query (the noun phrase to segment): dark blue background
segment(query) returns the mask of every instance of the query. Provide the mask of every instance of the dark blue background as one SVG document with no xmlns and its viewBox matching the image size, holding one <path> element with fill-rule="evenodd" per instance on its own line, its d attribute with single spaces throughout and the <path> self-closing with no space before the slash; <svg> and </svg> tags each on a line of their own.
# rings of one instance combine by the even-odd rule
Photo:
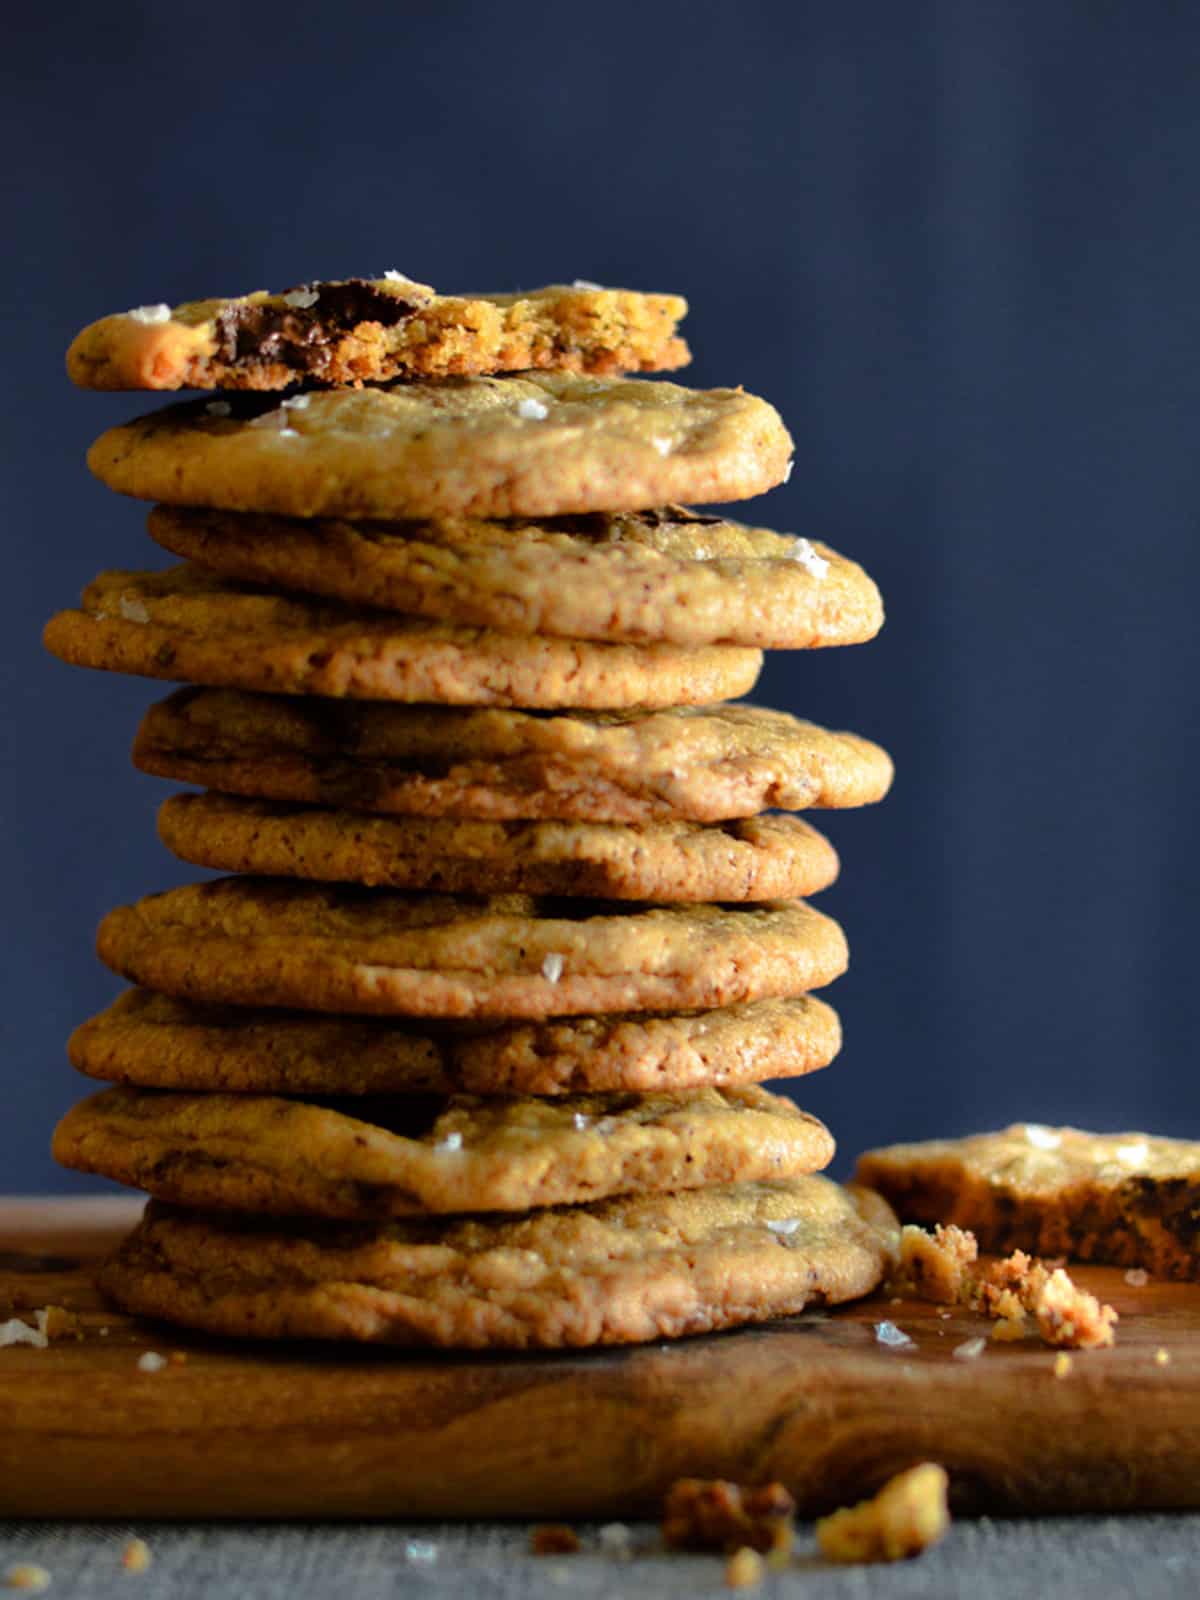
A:
<svg viewBox="0 0 1200 1600">
<path fill-rule="evenodd" d="M 7 31 L 5 321 L 4 890 L 2 1189 L 67 1187 L 45 1154 L 51 1121 L 80 1091 L 62 1056 L 65 1034 L 119 987 L 92 959 L 92 926 L 112 904 L 191 877 L 156 844 L 152 814 L 166 787 L 131 772 L 126 754 L 139 712 L 161 687 L 70 670 L 40 654 L 39 625 L 102 566 L 157 564 L 138 504 L 107 494 L 84 470 L 84 448 L 104 426 L 146 408 L 140 397 L 81 395 L 64 381 L 61 354 L 78 325 L 120 307 L 396 267 L 445 289 L 510 287 L 576 277 L 687 293 L 694 383 L 742 383 L 778 403 L 798 443 L 792 483 L 746 510 L 770 525 L 823 537 L 863 561 L 886 593 L 890 623 L 870 648 L 772 658 L 758 697 L 888 743 L 900 776 L 884 807 L 826 818 L 845 859 L 841 884 L 822 901 L 847 924 L 855 968 L 833 993 L 848 1027 L 843 1058 L 802 1091 L 851 1152 L 872 1142 L 1032 1118 L 1200 1134 L 1197 1035 L 1197 553 L 1200 251 L 1196 198 L 1200 13 L 1186 3 L 795 3 L 361 4 L 137 6 L 28 9 Z"/>
</svg>

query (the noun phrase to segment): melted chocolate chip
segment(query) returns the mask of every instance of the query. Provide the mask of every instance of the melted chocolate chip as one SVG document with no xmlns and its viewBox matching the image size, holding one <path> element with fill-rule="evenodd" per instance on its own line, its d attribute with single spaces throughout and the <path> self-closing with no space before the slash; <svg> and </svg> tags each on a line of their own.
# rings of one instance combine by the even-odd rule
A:
<svg viewBox="0 0 1200 1600">
<path fill-rule="evenodd" d="M 366 279 L 352 279 L 347 281 L 299 286 L 302 291 L 317 293 L 313 305 L 233 304 L 218 314 L 216 321 L 219 356 L 227 362 L 251 359 L 281 364 L 298 372 L 321 375 L 328 365 L 328 344 L 365 322 L 387 327 L 397 325 L 415 312 L 416 305 L 399 296 L 384 293 Z"/>
</svg>

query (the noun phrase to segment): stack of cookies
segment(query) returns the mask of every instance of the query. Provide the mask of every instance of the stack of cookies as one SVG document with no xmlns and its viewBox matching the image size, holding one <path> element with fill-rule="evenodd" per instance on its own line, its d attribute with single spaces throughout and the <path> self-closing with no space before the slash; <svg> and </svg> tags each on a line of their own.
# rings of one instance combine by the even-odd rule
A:
<svg viewBox="0 0 1200 1600">
<path fill-rule="evenodd" d="M 143 1222 L 101 1274 L 106 1291 L 127 1309 L 222 1333 L 512 1348 L 634 1341 L 744 1324 L 869 1292 L 887 1267 L 895 1226 L 884 1202 L 817 1177 L 834 1150 L 823 1124 L 760 1084 L 828 1065 L 841 1043 L 837 1015 L 812 993 L 844 971 L 847 949 L 838 924 L 806 904 L 838 871 L 832 846 L 795 811 L 877 801 L 891 782 L 888 756 L 868 741 L 732 700 L 754 687 L 763 651 L 866 641 L 883 621 L 878 592 L 862 569 L 822 545 L 682 508 L 752 496 L 786 479 L 792 443 L 773 407 L 739 390 L 700 391 L 623 374 L 683 365 L 682 300 L 580 284 L 523 295 L 452 297 L 394 274 L 105 317 L 75 340 L 68 369 L 84 387 L 219 390 L 108 431 L 90 451 L 90 467 L 111 489 L 153 502 L 150 535 L 183 562 L 160 572 L 106 572 L 47 627 L 47 647 L 68 662 L 186 684 L 148 712 L 134 744 L 138 767 L 204 789 L 165 800 L 160 836 L 182 859 L 226 874 L 113 910 L 99 929 L 99 956 L 134 986 L 71 1039 L 74 1066 L 112 1085 L 69 1112 L 55 1138 L 62 1163 L 139 1187 L 154 1197 Z"/>
</svg>

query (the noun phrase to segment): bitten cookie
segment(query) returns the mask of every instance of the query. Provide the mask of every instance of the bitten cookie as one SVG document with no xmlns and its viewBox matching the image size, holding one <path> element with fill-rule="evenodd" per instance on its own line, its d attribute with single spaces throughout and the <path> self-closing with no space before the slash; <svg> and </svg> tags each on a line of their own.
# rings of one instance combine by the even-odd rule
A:
<svg viewBox="0 0 1200 1600">
<path fill-rule="evenodd" d="M 709 1010 L 567 1018 L 526 1025 L 441 1024 L 194 1004 L 135 988 L 75 1030 L 68 1047 L 72 1065 L 93 1078 L 147 1088 L 299 1095 L 361 1095 L 465 1092 L 480 1095 L 554 1095 L 615 1091 L 656 1092 L 739 1085 L 805 1074 L 830 1064 L 841 1046 L 840 1024 L 834 1009 L 813 995 L 758 1001 Z"/>
<path fill-rule="evenodd" d="M 524 893 L 651 901 L 751 901 L 801 898 L 830 886 L 838 872 L 838 856 L 823 835 L 796 816 L 766 816 L 707 826 L 675 821 L 641 825 L 556 822 L 507 822 L 369 816 L 356 811 L 313 808 L 213 794 L 177 795 L 164 802 L 158 814 L 159 837 L 178 857 L 218 871 L 468 894 Z"/>
<path fill-rule="evenodd" d="M 67 371 L 77 386 L 101 390 L 202 388 L 276 390 L 301 382 L 356 384 L 406 377 L 482 374 L 537 368 L 603 374 L 678 368 L 689 361 L 689 351 L 675 329 L 688 308 L 683 298 L 579 283 L 508 294 L 442 295 L 393 271 L 382 277 L 306 283 L 287 290 L 188 302 L 172 307 L 159 303 L 104 317 L 81 331 L 67 353 Z"/>
<path fill-rule="evenodd" d="M 308 517 L 421 518 L 457 515 L 504 517 L 638 510 L 674 502 L 718 502 L 758 495 L 784 479 L 791 453 L 791 439 L 773 406 L 740 390 L 693 390 L 663 381 L 546 375 L 428 380 L 386 387 L 308 392 L 281 402 L 248 396 L 173 406 L 107 431 L 92 447 L 87 460 L 95 475 L 117 492 L 173 504 Z"/>
<path fill-rule="evenodd" d="M 269 1005 L 348 1013 L 532 1020 L 558 1015 L 723 1006 L 755 999 L 792 996 L 829 983 L 846 969 L 846 942 L 838 924 L 801 901 L 770 902 L 750 907 L 693 906 L 616 908 L 588 900 L 413 895 L 267 879 L 220 879 L 167 891 L 111 912 L 100 925 L 97 947 L 101 959 L 126 979 L 182 998 L 222 1004 Z"/>
<path fill-rule="evenodd" d="M 116 1088 L 92 1096 L 70 1110 L 55 1131 L 55 1160 L 69 1168 L 97 1174 L 192 1208 L 351 1219 L 471 1212 L 519 1212 L 631 1193 L 671 1191 L 724 1183 L 800 1176 L 826 1167 L 834 1152 L 833 1140 L 821 1122 L 761 1088 L 705 1089 L 678 1095 L 578 1095 L 555 1099 L 398 1096 L 317 1104 L 260 1095 L 186 1094 Z"/>
<path fill-rule="evenodd" d="M 637 513 L 500 521 L 463 517 L 421 522 L 356 523 L 159 506 L 150 513 L 149 532 L 165 549 L 227 577 L 332 597 L 342 601 L 507 632 L 641 643 L 664 642 L 695 647 L 722 642 L 768 648 L 808 648 L 854 644 L 873 638 L 884 621 L 879 592 L 862 568 L 820 543 L 692 513 L 680 507 Z"/>
<path fill-rule="evenodd" d="M 899 1231 L 890 1210 L 876 1195 L 815 1177 L 618 1199 L 506 1220 L 491 1217 L 370 1224 L 270 1223 L 182 1211 L 152 1202 L 145 1219 L 98 1275 L 102 1290 L 127 1310 L 223 1335 L 262 1338 L 313 1338 L 456 1348 L 581 1348 L 711 1332 L 862 1297 L 876 1287 L 894 1259 Z"/>
<path fill-rule="evenodd" d="M 1004 1254 L 1018 1248 L 1035 1254 L 1142 1267 L 1171 1278 L 1200 1278 L 1200 1143 L 1132 1133 L 1100 1135 L 1068 1127 L 1016 1124 L 1002 1131 L 949 1140 L 896 1145 L 865 1153 L 858 1162 L 857 1179 L 884 1194 L 907 1222 L 954 1223 L 973 1231 L 983 1249 Z"/>
<path fill-rule="evenodd" d="M 729 645 L 690 650 L 666 644 L 639 646 L 510 635 L 354 609 L 329 601 L 271 593 L 214 577 L 198 568 L 183 566 L 159 573 L 107 572 L 86 587 L 80 609 L 58 613 L 47 625 L 43 639 L 49 651 L 71 664 L 176 681 L 305 695 L 428 703 L 541 707 L 626 707 L 706 703 L 746 692 L 758 677 L 762 653 Z"/>
<path fill-rule="evenodd" d="M 180 690 L 147 711 L 134 745 L 134 764 L 150 774 L 248 796 L 404 815 L 497 820 L 550 819 L 636 824 L 673 819 L 712 823 L 755 815 L 763 810 L 850 807 L 880 800 L 891 785 L 892 763 L 884 750 L 858 735 L 828 731 L 782 712 L 742 704 L 625 714 L 538 716 L 514 710 L 442 709 L 278 697 L 212 690 Z"/>
</svg>

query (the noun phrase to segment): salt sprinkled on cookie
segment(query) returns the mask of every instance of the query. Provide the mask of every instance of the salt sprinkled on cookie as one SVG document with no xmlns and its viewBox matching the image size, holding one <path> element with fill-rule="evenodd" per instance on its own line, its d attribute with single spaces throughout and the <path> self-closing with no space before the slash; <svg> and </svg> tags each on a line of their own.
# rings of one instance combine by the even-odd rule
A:
<svg viewBox="0 0 1200 1600">
<path fill-rule="evenodd" d="M 142 601 L 133 596 L 121 595 L 119 603 L 120 615 L 127 621 L 139 624 L 146 624 L 150 622 L 150 614 L 148 609 Z"/>
<path fill-rule="evenodd" d="M 889 1320 L 885 1320 L 875 1325 L 875 1336 L 877 1341 L 884 1346 L 892 1348 L 899 1348 L 912 1347 L 914 1342 L 909 1335 L 904 1332 L 893 1322 Z"/>
<path fill-rule="evenodd" d="M 396 269 L 386 269 L 383 275 L 384 281 L 399 284 L 407 285 L 414 284 L 415 280 Z"/>
<path fill-rule="evenodd" d="M 450 1132 L 433 1147 L 438 1151 L 456 1152 L 461 1150 L 463 1145 L 463 1138 L 460 1132 Z"/>
<path fill-rule="evenodd" d="M 1149 1145 L 1144 1140 L 1118 1146 L 1115 1152 L 1117 1161 L 1127 1167 L 1139 1167 L 1145 1164 L 1149 1155 Z"/>
<path fill-rule="evenodd" d="M 166 323 L 171 317 L 171 308 L 165 303 L 152 304 L 130 309 L 126 314 L 131 319 L 144 325 L 153 325 Z"/>
<path fill-rule="evenodd" d="M 1035 1124 L 1025 1124 L 1024 1129 L 1024 1136 L 1027 1142 L 1042 1150 L 1053 1150 L 1059 1148 L 1062 1141 L 1060 1133 L 1046 1126 Z"/>
<path fill-rule="evenodd" d="M 801 1225 L 800 1219 L 789 1219 L 767 1220 L 766 1225 L 767 1229 L 778 1236 L 789 1236 L 795 1233 Z"/>
<path fill-rule="evenodd" d="M 573 1126 L 578 1130 L 583 1130 L 587 1128 L 591 1125 L 591 1119 L 586 1115 L 577 1111 L 573 1116 Z"/>
<path fill-rule="evenodd" d="M 548 408 L 544 403 L 533 398 L 526 397 L 519 401 L 516 408 L 517 415 L 526 420 L 544 420 L 548 415 Z"/>
<path fill-rule="evenodd" d="M 814 577 L 823 578 L 829 570 L 829 561 L 818 554 L 810 540 L 798 535 L 788 553 L 789 558 L 799 563 Z"/>
<path fill-rule="evenodd" d="M 573 288 L 584 290 L 602 291 L 604 286 L 598 283 L 588 280 L 582 279 L 577 279 L 573 281 Z"/>
<path fill-rule="evenodd" d="M 552 983 L 558 983 L 562 976 L 564 969 L 564 957 L 558 953 L 549 953 L 544 957 L 541 967 L 541 973 L 546 980 Z"/>
<path fill-rule="evenodd" d="M 288 426 L 280 427 L 279 433 L 279 437 L 284 438 L 296 438 L 300 437 L 299 431 Z"/>
<path fill-rule="evenodd" d="M 665 456 L 670 453 L 671 447 L 671 443 L 670 439 L 660 436 L 656 436 L 651 441 L 654 448 L 661 455 Z"/>
<path fill-rule="evenodd" d="M 283 302 L 290 307 L 301 309 L 308 309 L 315 305 L 319 299 L 319 291 L 316 287 L 306 286 L 300 286 L 282 295 Z"/>
</svg>

